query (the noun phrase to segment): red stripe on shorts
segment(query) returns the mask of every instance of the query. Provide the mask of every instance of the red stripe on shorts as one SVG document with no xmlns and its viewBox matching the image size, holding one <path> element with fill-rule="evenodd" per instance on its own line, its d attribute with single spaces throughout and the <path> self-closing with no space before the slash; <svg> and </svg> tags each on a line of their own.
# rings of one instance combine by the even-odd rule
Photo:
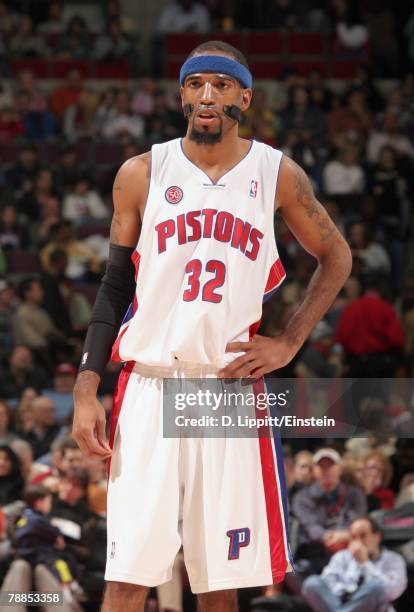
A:
<svg viewBox="0 0 414 612">
<path fill-rule="evenodd" d="M 111 416 L 109 442 L 109 447 L 113 448 L 114 439 L 116 428 L 121 410 L 124 397 L 130 376 L 135 363 L 134 360 L 126 363 L 120 373 L 114 395 Z M 107 472 L 109 478 L 110 472 L 110 460 L 109 458 Z"/>
<path fill-rule="evenodd" d="M 272 578 L 274 583 L 281 582 L 284 578 L 287 567 L 287 562 L 284 539 L 284 525 L 281 513 L 282 499 L 281 501 L 275 470 L 277 469 L 273 452 L 272 445 L 271 432 L 266 425 L 258 431 L 260 452 L 263 483 L 265 498 L 269 538 Z M 265 392 L 264 379 L 262 378 L 252 384 L 255 395 Z M 267 415 L 267 411 L 256 409 L 256 417 L 259 418 Z"/>
</svg>

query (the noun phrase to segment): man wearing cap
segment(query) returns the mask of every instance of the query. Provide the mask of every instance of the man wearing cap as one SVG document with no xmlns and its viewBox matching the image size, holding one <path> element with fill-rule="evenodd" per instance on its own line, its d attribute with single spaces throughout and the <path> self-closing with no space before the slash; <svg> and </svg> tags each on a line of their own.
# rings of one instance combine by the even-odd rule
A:
<svg viewBox="0 0 414 612">
<path fill-rule="evenodd" d="M 295 556 L 308 562 L 309 567 L 303 566 L 306 573 L 310 569 L 314 572 L 320 571 L 329 558 L 330 554 L 347 546 L 349 539 L 348 527 L 352 520 L 367 513 L 367 504 L 365 496 L 359 488 L 346 483 L 341 480 L 341 458 L 338 452 L 331 448 L 323 448 L 315 453 L 313 459 L 315 482 L 299 491 L 293 498 L 293 513 L 300 522 L 299 545 Z"/>
<path fill-rule="evenodd" d="M 163 428 L 163 378 L 184 379 L 213 379 L 218 389 L 225 390 L 226 378 L 252 377 L 262 387 L 264 375 L 289 363 L 317 322 L 321 319 L 350 273 L 351 259 L 348 246 L 313 193 L 308 177 L 294 162 L 268 145 L 238 137 L 238 124 L 252 97 L 252 77 L 246 59 L 237 49 L 219 41 L 209 41 L 194 49 L 180 70 L 182 108 L 189 125 L 185 137 L 154 145 L 151 152 L 129 159 L 120 169 L 114 183 L 114 212 L 107 269 L 92 313 L 75 388 L 74 437 L 87 455 L 109 459 L 107 581 L 103 612 L 143 611 L 148 588 L 170 580 L 173 561 L 182 543 L 191 589 L 198 595 L 199 611 L 229 612 L 237 610 L 236 589 L 281 582 L 293 566 L 287 539 L 287 505 L 280 441 L 273 437 L 242 439 L 221 434 L 208 439 L 164 435 Z M 304 248 L 319 261 L 305 298 L 277 339 L 257 335 L 264 300 L 278 288 L 285 275 L 277 250 L 273 227 L 277 209 Z M 95 395 L 110 352 L 114 360 L 127 363 L 120 376 L 113 411 L 109 446 L 105 438 L 105 412 Z"/>
</svg>

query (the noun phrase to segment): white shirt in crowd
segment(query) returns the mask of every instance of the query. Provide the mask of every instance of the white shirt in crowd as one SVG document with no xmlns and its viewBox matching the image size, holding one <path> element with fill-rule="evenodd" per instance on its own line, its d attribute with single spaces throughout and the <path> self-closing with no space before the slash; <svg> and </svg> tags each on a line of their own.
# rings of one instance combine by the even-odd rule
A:
<svg viewBox="0 0 414 612">
<path fill-rule="evenodd" d="M 69 194 L 65 196 L 63 203 L 63 218 L 74 222 L 92 218 L 93 219 L 105 219 L 108 215 L 107 209 L 103 201 L 97 192 L 93 191 L 89 191 L 84 196 L 76 194 Z"/>
<path fill-rule="evenodd" d="M 329 195 L 338 195 L 357 194 L 363 192 L 365 180 L 362 168 L 356 164 L 350 166 L 342 163 L 338 160 L 334 160 L 327 163 L 323 171 L 323 181 L 325 193 Z"/>
<path fill-rule="evenodd" d="M 164 8 L 160 15 L 157 27 L 158 32 L 207 32 L 210 28 L 210 18 L 209 13 L 205 6 L 197 2 L 193 3 L 189 10 L 184 10 L 178 2 L 173 2 Z"/>
</svg>

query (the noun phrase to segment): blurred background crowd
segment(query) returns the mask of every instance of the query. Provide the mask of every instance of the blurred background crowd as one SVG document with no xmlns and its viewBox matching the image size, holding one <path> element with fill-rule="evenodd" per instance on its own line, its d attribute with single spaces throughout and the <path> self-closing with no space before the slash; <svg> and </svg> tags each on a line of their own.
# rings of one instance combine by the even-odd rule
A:
<svg viewBox="0 0 414 612">
<path fill-rule="evenodd" d="M 33 579 L 44 588 L 59 582 L 71 609 L 97 610 L 102 590 L 105 555 L 106 466 L 83 457 L 71 438 L 72 392 L 83 339 L 107 255 L 113 177 L 123 161 L 148 149 L 152 144 L 184 135 L 186 126 L 180 107 L 177 80 L 179 66 L 195 45 L 207 39 L 223 39 L 246 53 L 255 81 L 253 101 L 240 126 L 240 134 L 280 148 L 307 170 L 317 195 L 351 245 L 354 269 L 344 288 L 293 363 L 276 375 L 294 378 L 412 378 L 414 350 L 414 279 L 412 206 L 414 195 L 414 6 L 385 0 L 258 0 L 125 2 L 0 1 L 0 579 L 22 591 Z M 406 560 L 396 579 L 398 587 L 385 596 L 401 611 L 413 609 L 414 493 L 413 392 L 404 401 L 394 402 L 389 416 L 401 424 L 398 437 L 384 426 L 376 437 L 329 441 L 339 454 L 319 458 L 314 453 L 326 439 L 289 439 L 285 445 L 285 464 L 291 499 L 291 541 L 301 580 L 289 580 L 280 588 L 240 595 L 242 609 L 298 610 L 314 601 L 321 583 L 308 577 L 322 573 L 339 550 L 350 550 L 355 560 L 361 552 L 361 530 L 367 533 L 365 547 L 374 557 L 379 538 Z M 276 335 L 302 300 L 316 262 L 301 249 L 281 218 L 275 215 L 275 232 L 287 279 L 274 298 L 264 305 L 261 333 Z M 120 366 L 108 364 L 99 394 L 109 416 Z M 192 610 L 194 604 L 179 559 L 174 584 L 184 591 L 184 610 Z M 180 609 L 180 594 L 158 593 L 161 609 Z M 372 512 L 378 523 L 353 523 Z M 38 565 L 49 567 L 47 575 L 36 575 Z M 376 413 L 382 417 L 388 406 L 383 402 Z M 152 592 L 148 609 L 158 609 Z"/>
</svg>

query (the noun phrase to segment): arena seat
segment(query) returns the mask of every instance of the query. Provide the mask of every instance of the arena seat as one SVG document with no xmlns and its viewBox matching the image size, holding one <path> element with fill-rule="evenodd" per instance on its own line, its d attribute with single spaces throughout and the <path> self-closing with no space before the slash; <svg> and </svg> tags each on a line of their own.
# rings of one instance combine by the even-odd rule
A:
<svg viewBox="0 0 414 612">
<path fill-rule="evenodd" d="M 357 67 L 361 65 L 365 65 L 365 62 L 357 61 L 332 61 L 330 65 L 330 72 L 329 77 L 337 79 L 347 79 L 352 78 L 355 74 Z"/>
<path fill-rule="evenodd" d="M 288 52 L 293 55 L 313 55 L 322 56 L 325 50 L 325 39 L 321 34 L 313 33 L 291 33 L 288 37 L 287 46 Z"/>
<path fill-rule="evenodd" d="M 277 32 L 270 32 L 260 33 L 250 32 L 246 37 L 246 45 L 245 47 L 246 53 L 249 57 L 255 54 L 259 55 L 278 54 L 282 52 L 282 40 L 281 35 Z"/>
<path fill-rule="evenodd" d="M 314 70 L 321 72 L 322 74 L 326 74 L 327 67 L 325 62 L 321 61 L 315 61 L 294 61 L 291 65 L 292 67 L 298 75 L 306 77 Z"/>
<path fill-rule="evenodd" d="M 250 67 L 251 71 L 255 78 L 260 79 L 274 79 L 278 77 L 282 71 L 286 66 L 283 62 L 272 59 L 257 59 L 249 62 Z"/>
<path fill-rule="evenodd" d="M 19 72 L 23 70 L 31 70 L 37 78 L 47 78 L 49 75 L 49 63 L 47 60 L 38 58 L 29 58 L 25 59 L 16 59 L 11 62 L 13 73 L 15 75 Z"/>
<path fill-rule="evenodd" d="M 195 47 L 200 43 L 200 35 L 191 33 L 185 33 L 181 34 L 166 34 L 164 38 L 164 47 L 166 56 L 171 55 L 188 55 L 192 50 Z"/>
<path fill-rule="evenodd" d="M 39 255 L 36 251 L 12 250 L 6 254 L 7 274 L 39 274 L 43 272 Z"/>
<path fill-rule="evenodd" d="M 126 79 L 131 78 L 132 74 L 131 66 L 131 62 L 126 59 L 110 62 L 100 61 L 96 61 L 93 66 L 93 76 L 98 79 Z"/>
<path fill-rule="evenodd" d="M 79 70 L 84 78 L 88 78 L 90 75 L 90 65 L 88 60 L 74 59 L 56 59 L 52 64 L 52 72 L 51 76 L 54 78 L 64 78 L 70 70 L 74 69 Z"/>
</svg>

